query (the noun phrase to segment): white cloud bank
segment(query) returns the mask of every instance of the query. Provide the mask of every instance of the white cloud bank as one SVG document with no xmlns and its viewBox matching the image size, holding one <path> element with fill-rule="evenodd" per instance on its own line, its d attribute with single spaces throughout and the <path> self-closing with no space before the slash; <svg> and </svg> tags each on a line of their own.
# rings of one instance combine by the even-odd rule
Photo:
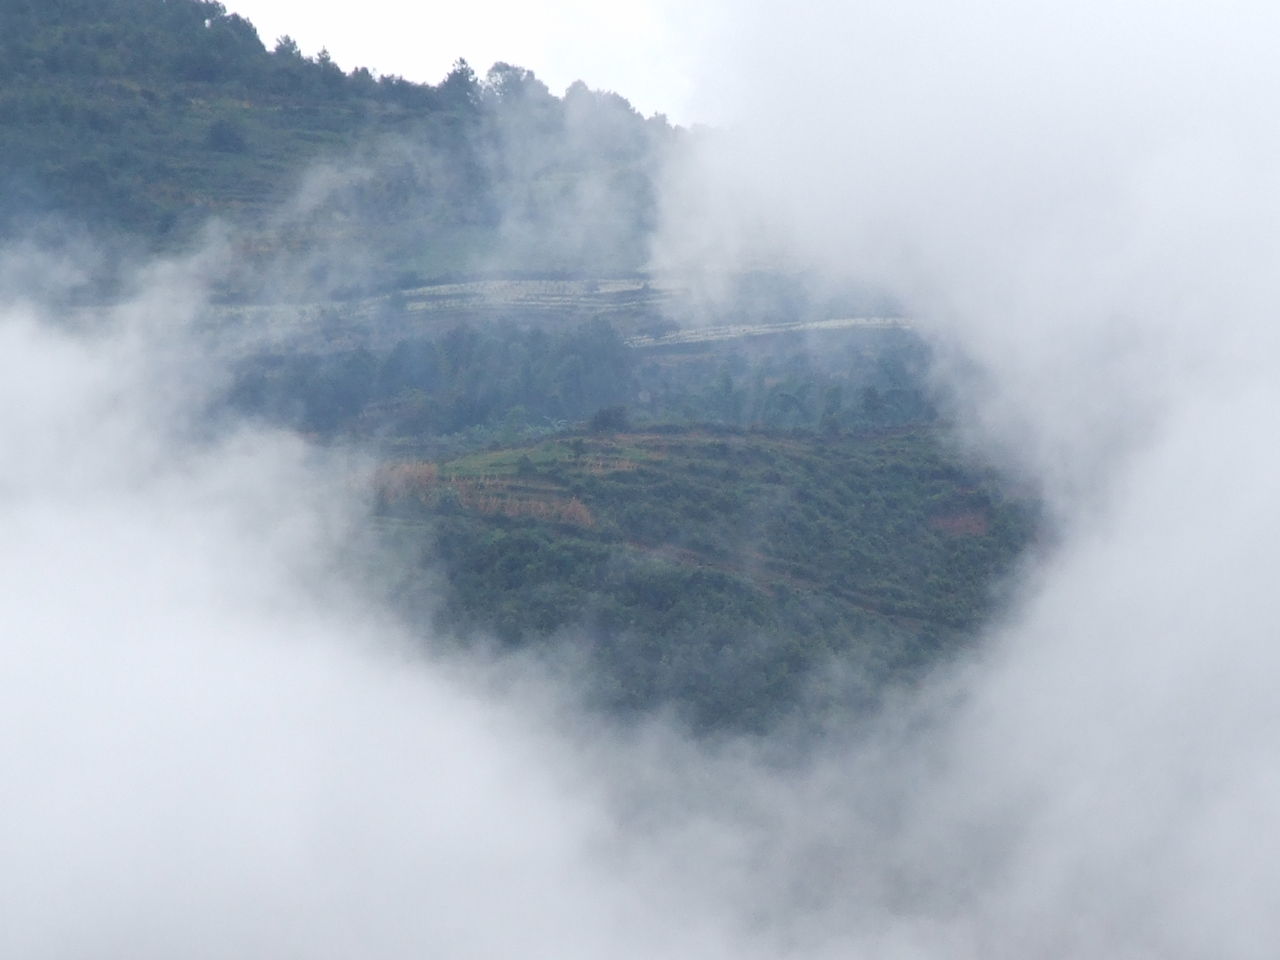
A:
<svg viewBox="0 0 1280 960">
<path fill-rule="evenodd" d="M 952 688 L 962 704 L 935 738 L 937 763 L 900 800 L 900 832 L 863 862 L 865 876 L 896 877 L 901 886 L 871 913 L 890 933 L 875 945 L 892 955 L 955 956 L 1265 956 L 1280 931 L 1268 900 L 1280 877 L 1273 847 L 1280 832 L 1280 711 L 1272 691 L 1280 671 L 1280 616 L 1269 585 L 1280 566 L 1280 513 L 1274 493 L 1280 458 L 1271 440 L 1279 404 L 1280 125 L 1275 122 L 1280 63 L 1268 50 L 1280 13 L 1265 3 L 754 3 L 736 12 L 737 30 L 710 56 L 705 79 L 739 104 L 730 130 L 674 168 L 659 266 L 673 270 L 768 260 L 884 285 L 956 361 L 938 374 L 956 396 L 964 435 L 1036 483 L 1054 511 L 1061 541 L 981 656 Z M 908 770 L 915 750 L 901 753 L 890 767 Z"/>
<path fill-rule="evenodd" d="M 181 276 L 78 334 L 31 306 L 6 305 L 0 325 L 0 520 L 4 619 L 0 703 L 0 795 L 4 795 L 1 953 L 14 957 L 510 956 L 532 943 L 556 943 L 565 956 L 603 956 L 623 923 L 603 923 L 583 903 L 605 913 L 616 900 L 610 873 L 589 856 L 596 820 L 589 790 L 574 791 L 548 723 L 415 656 L 387 618 L 361 599 L 341 561 L 362 508 L 344 468 L 283 434 L 243 428 L 211 435 L 199 418 L 211 360 L 190 334 L 183 299 L 192 278 Z"/>
<path fill-rule="evenodd" d="M 201 426 L 201 384 L 218 374 L 185 323 L 200 286 L 180 269 L 156 272 L 139 301 L 76 333 L 36 305 L 6 302 L 0 324 L 0 578 L 5 590 L 0 742 L 1 953 L 22 957 L 517 956 L 1266 957 L 1280 937 L 1272 893 L 1280 879 L 1277 561 L 1275 312 L 1280 245 L 1272 104 L 1279 66 L 1265 51 L 1277 14 L 1241 6 L 906 4 L 745 10 L 715 69 L 745 92 L 738 136 L 682 195 L 664 250 L 671 260 L 752 252 L 740 224 L 768 225 L 768 246 L 799 262 L 887 284 L 965 358 L 961 398 L 973 435 L 1040 482 L 1058 512 L 1062 540 L 979 656 L 882 724 L 781 773 L 740 752 L 687 746 L 669 732 L 577 731 L 543 686 L 491 683 L 485 671 L 410 657 L 396 627 L 362 596 L 341 556 L 360 514 L 342 466 L 277 432 Z"/>
</svg>

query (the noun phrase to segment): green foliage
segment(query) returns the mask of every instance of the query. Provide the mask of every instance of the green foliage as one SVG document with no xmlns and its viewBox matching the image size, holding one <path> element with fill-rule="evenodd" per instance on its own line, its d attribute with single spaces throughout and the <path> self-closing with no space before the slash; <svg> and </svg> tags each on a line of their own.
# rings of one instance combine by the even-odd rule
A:
<svg viewBox="0 0 1280 960">
<path fill-rule="evenodd" d="M 455 434 L 479 427 L 518 433 L 529 425 L 581 420 L 597 410 L 617 407 L 628 398 L 630 351 L 608 324 L 590 323 L 553 334 L 537 329 L 481 328 L 461 323 L 432 340 L 402 340 L 378 355 L 365 349 L 313 355 L 300 354 L 260 357 L 246 364 L 233 391 L 233 401 L 245 409 L 274 416 L 311 432 L 376 429 L 383 434 L 424 437 Z"/>
<path fill-rule="evenodd" d="M 502 323 L 453 323 L 434 336 L 397 340 L 390 346 L 256 359 L 241 378 L 237 402 L 312 430 L 376 438 L 389 461 L 379 523 L 426 558 L 428 568 L 404 587 L 406 597 L 429 591 L 437 628 L 462 637 L 493 636 L 512 646 L 573 652 L 592 663 L 593 694 L 611 709 L 643 710 L 670 703 L 701 728 L 761 729 L 789 713 L 834 663 L 844 698 L 869 703 L 890 684 L 907 681 L 959 647 L 990 611 L 998 586 L 1033 534 L 1033 511 L 947 451 L 931 400 L 921 385 L 928 353 L 906 330 L 854 330 L 791 338 L 647 348 L 629 346 L 611 323 L 520 325 L 518 315 Z M 406 329 L 403 317 L 383 319 L 390 329 Z M 430 297 L 430 287 L 405 297 Z"/>
<path fill-rule="evenodd" d="M 630 424 L 625 406 L 617 405 L 599 409 L 590 419 L 588 425 L 589 430 L 594 433 L 613 433 L 626 430 Z"/>
<path fill-rule="evenodd" d="M 0 6 L 0 184 L 8 187 L 0 201 L 0 234 L 25 228 L 33 218 L 52 213 L 149 245 L 172 246 L 215 214 L 257 231 L 256 250 L 311 248 L 319 252 L 351 242 L 377 252 L 388 279 L 407 269 L 428 277 L 498 262 L 518 268 L 633 268 L 640 263 L 651 212 L 657 151 L 672 131 L 643 120 L 623 102 L 587 96 L 558 100 L 528 71 L 499 63 L 482 82 L 463 60 L 438 86 L 415 84 L 359 68 L 346 75 L 324 51 L 310 59 L 285 35 L 268 51 L 250 22 L 209 0 L 12 0 Z M 320 160 L 358 165 L 363 175 L 339 186 L 302 221 L 279 225 L 266 217 L 296 187 L 306 168 Z M 571 237 L 560 218 L 572 197 L 591 197 L 595 228 Z M 631 132 L 625 139 L 594 140 L 588 128 L 604 133 L 611 123 Z M 239 293 L 257 294 L 246 279 Z"/>
<path fill-rule="evenodd" d="M 863 332 L 815 343 L 781 335 L 748 343 L 629 346 L 625 337 L 670 329 L 657 291 L 606 293 L 594 280 L 584 297 L 630 330 L 566 303 L 552 323 L 514 306 L 496 318 L 481 305 L 448 314 L 406 304 L 435 297 L 432 286 L 385 298 L 374 321 L 337 302 L 324 306 L 316 340 L 278 354 L 246 358 L 228 398 L 237 408 L 322 436 L 369 440 L 389 461 L 378 523 L 425 558 L 403 583 L 406 598 L 445 587 L 438 625 L 466 637 L 479 630 L 517 646 L 571 644 L 595 666 L 593 692 L 604 705 L 632 711 L 673 703 L 701 727 L 763 728 L 791 709 L 826 666 L 838 661 L 866 695 L 919 672 L 962 642 L 991 608 L 993 591 L 1033 533 L 1032 511 L 945 452 L 922 373 L 929 359 L 921 343 L 902 331 Z M 481 77 L 463 60 L 436 86 L 339 68 L 326 51 L 308 58 L 287 35 L 267 48 L 251 24 L 212 0 L 8 0 L 0 5 L 0 237 L 52 216 L 109 237 L 123 259 L 138 245 L 171 249 L 188 241 L 211 215 L 237 224 L 245 267 L 220 292 L 227 300 L 267 297 L 272 287 L 253 267 L 280 252 L 307 255 L 311 300 L 350 298 L 362 289 L 410 288 L 495 267 L 538 276 L 609 278 L 639 270 L 646 260 L 661 157 L 676 135 L 662 118 L 642 119 L 623 98 L 575 84 L 559 99 L 529 70 L 500 62 Z M 738 320 L 841 316 L 809 295 L 802 279 L 752 274 L 736 280 Z M 332 173 L 302 214 L 278 212 L 318 160 Z"/>
<path fill-rule="evenodd" d="M 219 118 L 211 123 L 206 140 L 209 149 L 233 153 L 243 153 L 247 148 L 247 143 L 242 126 L 233 120 L 226 118 Z"/>
<path fill-rule="evenodd" d="M 249 411 L 266 414 L 311 432 L 368 432 L 423 444 L 435 454 L 458 446 L 452 441 L 441 445 L 442 438 L 473 435 L 471 443 L 510 442 L 581 423 L 593 432 L 619 432 L 633 423 L 682 423 L 823 433 L 828 436 L 885 429 L 932 421 L 937 415 L 920 382 L 927 359 L 921 343 L 902 331 L 859 331 L 826 334 L 815 352 L 804 342 L 778 342 L 746 354 L 735 347 L 684 352 L 630 348 L 612 324 L 598 320 L 560 328 L 457 322 L 435 336 L 395 340 L 390 346 L 257 357 L 244 364 L 234 391 L 234 403 Z M 391 329 L 408 327 L 393 314 L 380 321 Z"/>
<path fill-rule="evenodd" d="M 601 699 L 615 709 L 648 709 L 660 703 L 674 703 L 699 726 L 759 727 L 775 721 L 796 705 L 815 676 L 837 659 L 869 690 L 912 677 L 969 634 L 990 610 L 996 586 L 1033 534 L 1031 509 L 1003 494 L 993 478 L 972 473 L 947 454 L 932 430 L 920 428 L 886 435 L 825 439 L 695 429 L 553 439 L 528 447 L 500 449 L 439 464 L 429 483 L 384 503 L 383 521 L 402 532 L 428 520 L 448 590 L 439 626 L 464 634 L 490 632 L 510 644 L 553 644 L 568 636 L 593 660 Z"/>
</svg>

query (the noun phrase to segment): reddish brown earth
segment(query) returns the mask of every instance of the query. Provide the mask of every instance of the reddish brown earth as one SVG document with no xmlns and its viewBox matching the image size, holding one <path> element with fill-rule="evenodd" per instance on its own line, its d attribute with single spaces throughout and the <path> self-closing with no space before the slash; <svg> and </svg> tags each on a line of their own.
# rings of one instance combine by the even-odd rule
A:
<svg viewBox="0 0 1280 960">
<path fill-rule="evenodd" d="M 936 516 L 930 520 L 930 526 L 934 529 L 952 536 L 983 536 L 990 532 L 990 520 L 986 513 L 978 510 L 966 510 Z"/>
</svg>

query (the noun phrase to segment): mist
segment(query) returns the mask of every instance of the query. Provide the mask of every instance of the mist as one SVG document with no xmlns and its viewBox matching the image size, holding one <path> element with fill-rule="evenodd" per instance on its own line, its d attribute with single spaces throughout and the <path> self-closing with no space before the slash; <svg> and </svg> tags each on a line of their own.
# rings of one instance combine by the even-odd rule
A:
<svg viewBox="0 0 1280 960">
<path fill-rule="evenodd" d="M 30 301 L 3 307 L 4 468 L 0 475 L 5 611 L 3 738 L 4 953 L 14 956 L 325 956 L 503 955 L 553 947 L 562 956 L 651 955 L 664 949 L 647 900 L 620 878 L 605 850 L 618 842 L 588 744 L 576 747 L 558 702 L 530 668 L 519 675 L 483 663 L 435 658 L 377 602 L 360 549 L 368 465 L 352 454 L 317 449 L 287 432 L 226 422 L 211 426 L 206 411 L 220 384 L 221 352 L 196 331 L 204 264 L 161 264 L 139 281 L 140 297 L 81 319 L 75 329 Z"/>
<path fill-rule="evenodd" d="M 236 258 L 236 244 L 209 237 L 195 256 L 139 265 L 117 306 L 71 312 L 57 297 L 92 263 L 91 249 L 54 260 L 20 244 L 0 259 L 0 524 L 6 589 L 0 785 L 5 800 L 2 952 L 15 956 L 708 956 L 1268 956 L 1279 933 L 1271 902 L 1277 880 L 1276 667 L 1274 450 L 1277 185 L 1270 98 L 1279 70 L 1266 47 L 1279 17 L 1262 8 L 1083 4 L 1057 12 L 1006 3 L 878 7 L 753 5 L 687 42 L 704 52 L 703 90 L 725 115 L 724 130 L 692 138 L 668 168 L 652 267 L 713 301 L 724 273 L 764 265 L 885 291 L 934 343 L 959 442 L 1036 489 L 1050 507 L 1054 534 L 976 650 L 884 707 L 793 753 L 781 737 L 697 739 L 670 717 L 615 723 L 583 708 L 571 674 L 426 643 L 384 604 L 363 538 L 370 465 L 357 453 L 224 413 L 211 418 L 238 347 L 207 326 L 203 307 Z M 607 229 L 585 188 L 556 222 L 567 250 L 594 245 Z M 257 275 L 286 295 L 306 287 L 313 265 L 273 264 Z M 521 204 L 508 198 L 511 248 L 529 248 Z M 348 177 L 321 170 L 311 182 L 325 198 Z M 280 218 L 306 217 L 316 203 L 304 196 Z M 326 249 L 356 275 L 374 267 Z"/>
<path fill-rule="evenodd" d="M 726 111 L 726 127 L 671 168 L 666 233 L 654 261 L 679 276 L 704 265 L 778 264 L 876 284 L 891 292 L 941 351 L 936 382 L 951 398 L 958 437 L 1038 489 L 1053 515 L 1053 543 L 976 656 L 922 697 L 958 705 L 895 764 L 931 754 L 937 762 L 902 800 L 905 834 L 863 863 L 864 873 L 911 878 L 875 916 L 896 930 L 880 949 L 915 947 L 928 956 L 1263 956 L 1277 933 L 1265 892 L 1274 886 L 1276 711 L 1266 690 L 1277 669 L 1276 614 L 1265 585 L 1276 565 L 1275 453 L 1268 439 L 1277 406 L 1274 314 L 1277 254 L 1274 97 L 1278 69 L 1259 41 L 1276 30 L 1276 13 L 1265 5 L 939 4 L 808 4 L 737 11 L 706 77 Z"/>
<path fill-rule="evenodd" d="M 24 246 L 5 259 L 15 276 L 34 278 L 0 303 L 0 435 L 6 452 L 0 477 L 5 622 L 0 787 L 5 798 L 2 952 L 25 957 L 295 955 L 304 957 L 552 954 L 569 957 L 742 956 L 792 880 L 789 856 L 759 888 L 746 870 L 756 861 L 777 856 L 767 832 L 791 816 L 790 789 L 759 761 L 760 746 L 728 740 L 699 746 L 681 724 L 658 717 L 630 724 L 585 708 L 574 676 L 527 659 L 437 643 L 387 605 L 380 565 L 392 562 L 368 536 L 373 464 L 363 453 L 229 414 L 219 403 L 247 337 L 208 323 L 207 306 L 234 248 L 212 241 L 196 255 L 141 264 L 123 286 L 134 293 L 113 305 L 74 309 L 38 296 L 83 275 Z"/>
</svg>

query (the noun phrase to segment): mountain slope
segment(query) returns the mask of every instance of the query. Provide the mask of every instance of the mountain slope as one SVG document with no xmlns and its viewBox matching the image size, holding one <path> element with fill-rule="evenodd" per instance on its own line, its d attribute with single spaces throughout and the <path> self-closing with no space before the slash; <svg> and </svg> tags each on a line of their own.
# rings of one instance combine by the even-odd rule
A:
<svg viewBox="0 0 1280 960">
<path fill-rule="evenodd" d="M 249 22 L 206 0 L 53 0 L 5 3 L 0 18 L 0 231 L 16 236 L 51 214 L 104 235 L 154 248 L 186 242 L 213 215 L 250 231 L 242 251 L 254 258 L 277 253 L 332 254 L 334 265 L 363 250 L 362 265 L 380 283 L 498 270 L 618 271 L 639 267 L 651 215 L 658 154 L 673 134 L 663 119 L 643 120 L 620 96 L 590 92 L 579 83 L 557 98 L 529 71 L 499 63 L 482 79 L 462 62 L 435 87 L 357 69 L 345 75 L 325 54 L 306 59 L 286 36 L 269 51 Z M 315 292 L 355 282 L 350 276 L 326 281 L 322 256 Z"/>
<path fill-rule="evenodd" d="M 592 660 L 604 702 L 631 710 L 673 702 L 702 726 L 764 727 L 797 705 L 821 671 L 838 661 L 860 697 L 872 700 L 888 683 L 910 679 L 963 641 L 993 606 L 997 585 L 1030 540 L 1032 510 L 948 455 L 931 429 L 915 428 L 861 436 L 818 437 L 691 427 L 561 437 L 442 462 L 404 461 L 386 464 L 381 475 L 381 524 L 395 540 L 419 544 L 425 567 L 418 587 L 435 592 L 438 574 L 447 588 L 437 624 L 465 635 L 488 631 L 510 645 L 566 644 Z"/>
</svg>

